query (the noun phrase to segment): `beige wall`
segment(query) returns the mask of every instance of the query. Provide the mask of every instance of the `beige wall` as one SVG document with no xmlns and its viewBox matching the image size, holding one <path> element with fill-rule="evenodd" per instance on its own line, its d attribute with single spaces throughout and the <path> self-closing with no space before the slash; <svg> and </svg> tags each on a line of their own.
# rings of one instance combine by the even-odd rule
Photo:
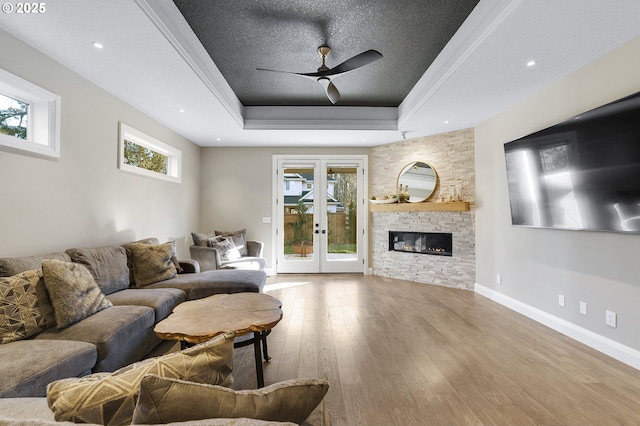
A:
<svg viewBox="0 0 640 426">
<path fill-rule="evenodd" d="M 272 180 L 274 176 L 272 165 L 272 155 L 370 155 L 370 148 L 267 148 L 245 147 L 241 148 L 221 147 L 202 148 L 201 167 L 202 172 L 201 183 L 201 217 L 199 231 L 204 232 L 215 230 L 233 230 L 247 228 L 247 239 L 265 242 L 264 256 L 267 260 L 267 268 L 273 269 L 274 263 L 272 224 L 262 224 L 262 217 L 272 217 L 272 203 L 274 199 L 272 192 Z"/>
<path fill-rule="evenodd" d="M 189 234 L 197 225 L 200 170 L 199 147 L 32 48 L 0 30 L 0 67 L 61 96 L 61 157 L 58 162 L 0 151 L 0 256 L 5 257 L 39 254 L 80 246 L 91 246 L 123 242 L 151 236 L 164 240 L 178 240 L 178 256 L 189 257 L 186 242 L 191 240 Z M 181 150 L 183 157 L 182 184 L 176 184 L 122 172 L 117 169 L 118 125 L 119 120 Z"/>
<path fill-rule="evenodd" d="M 477 127 L 475 132 L 476 146 L 476 240 L 477 248 L 476 275 L 477 283 L 555 317 L 640 351 L 640 334 L 636 331 L 640 320 L 638 305 L 640 299 L 640 235 L 624 235 L 615 233 L 532 229 L 511 226 L 504 159 L 503 144 L 514 139 L 557 123 L 577 114 L 640 90 L 640 38 L 638 38 Z M 618 326 L 615 330 L 605 325 L 605 312 L 607 308 L 618 313 Z M 588 302 L 588 316 L 579 315 L 579 301 Z M 566 305 L 563 309 L 558 304 L 558 293 L 566 296 Z M 502 284 L 496 284 L 496 274 L 502 274 Z"/>
</svg>

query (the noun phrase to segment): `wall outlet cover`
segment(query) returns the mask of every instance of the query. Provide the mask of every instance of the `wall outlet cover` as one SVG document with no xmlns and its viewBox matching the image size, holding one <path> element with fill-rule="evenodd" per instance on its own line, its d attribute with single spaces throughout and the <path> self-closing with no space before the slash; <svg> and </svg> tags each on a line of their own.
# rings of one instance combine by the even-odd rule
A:
<svg viewBox="0 0 640 426">
<path fill-rule="evenodd" d="M 616 329 L 617 326 L 617 313 L 607 310 L 606 313 L 606 325 Z"/>
<path fill-rule="evenodd" d="M 559 306 L 564 307 L 565 305 L 565 296 L 563 295 L 558 295 L 558 302 Z"/>
<path fill-rule="evenodd" d="M 585 315 L 587 315 L 587 303 L 585 302 L 580 302 L 580 314 Z"/>
</svg>

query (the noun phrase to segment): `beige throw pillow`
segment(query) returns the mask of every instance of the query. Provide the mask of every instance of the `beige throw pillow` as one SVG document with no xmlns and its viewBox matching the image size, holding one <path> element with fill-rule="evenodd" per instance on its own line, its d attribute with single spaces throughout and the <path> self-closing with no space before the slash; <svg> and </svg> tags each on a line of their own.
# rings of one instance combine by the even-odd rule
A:
<svg viewBox="0 0 640 426">
<path fill-rule="evenodd" d="M 40 306 L 37 291 L 37 287 L 42 275 L 42 270 L 32 270 L 23 272 L 11 277 L 0 277 L 0 343 L 3 344 L 33 336 L 47 328 L 46 319 Z"/>
<path fill-rule="evenodd" d="M 132 243 L 131 246 L 134 279 L 136 287 L 143 287 L 150 284 L 174 278 L 177 274 L 177 270 L 172 260 L 174 248 L 172 241 L 167 243 L 155 245 L 139 243 Z"/>
<path fill-rule="evenodd" d="M 288 380 L 255 390 L 243 390 L 237 391 L 219 386 L 191 382 L 149 375 L 143 378 L 140 388 L 140 393 L 133 417 L 133 424 L 154 424 L 214 418 L 247 418 L 272 421 L 302 423 L 320 403 L 330 387 L 327 381 L 318 379 L 300 379 Z"/>
<path fill-rule="evenodd" d="M 232 371 L 234 333 L 226 333 L 209 341 L 178 352 L 137 362 L 112 373 L 98 373 L 80 378 L 72 378 L 59 380 L 48 385 L 47 390 L 47 399 L 49 407 L 53 412 L 57 421 L 68 421 L 84 423 L 111 424 L 127 424 L 131 422 L 141 381 L 145 375 L 154 374 L 161 377 L 185 379 L 191 381 L 226 386 L 233 386 Z"/>
<path fill-rule="evenodd" d="M 107 299 L 98 286 L 93 276 L 85 266 L 79 264 L 57 260 L 43 260 L 42 267 L 45 285 L 53 305 L 57 328 L 61 329 L 90 316 L 102 310 L 112 306 L 111 302 Z"/>
</svg>

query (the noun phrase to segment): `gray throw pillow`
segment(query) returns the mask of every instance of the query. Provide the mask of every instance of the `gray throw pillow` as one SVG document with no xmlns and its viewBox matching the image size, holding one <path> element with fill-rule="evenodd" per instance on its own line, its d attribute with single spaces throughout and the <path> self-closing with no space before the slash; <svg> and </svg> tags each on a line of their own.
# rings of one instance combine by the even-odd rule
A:
<svg viewBox="0 0 640 426">
<path fill-rule="evenodd" d="M 119 425 L 131 423 L 141 382 L 144 376 L 154 374 L 163 377 L 180 378 L 195 382 L 201 382 L 225 386 L 233 386 L 232 370 L 234 333 L 226 333 L 206 342 L 181 351 L 137 362 L 111 373 L 97 373 L 79 378 L 62 379 L 49 384 L 47 388 L 47 402 L 57 421 L 70 421 L 79 423 L 114 424 Z"/>
<path fill-rule="evenodd" d="M 139 243 L 132 243 L 131 246 L 135 283 L 136 287 L 143 287 L 150 284 L 174 278 L 177 274 L 177 270 L 172 260 L 174 249 L 174 244 L 170 242 L 169 243 L 154 245 Z"/>
<path fill-rule="evenodd" d="M 233 241 L 232 237 L 223 237 L 220 236 L 209 239 L 209 246 L 216 249 L 220 253 L 220 257 L 222 261 L 227 261 L 240 259 L 241 255 L 239 250 Z"/>
<path fill-rule="evenodd" d="M 246 229 L 243 229 L 235 231 L 214 231 L 216 236 L 231 237 L 239 251 L 241 256 L 248 256 L 248 252 L 246 244 L 247 239 L 246 236 Z"/>
<path fill-rule="evenodd" d="M 128 288 L 130 283 L 126 252 L 123 246 L 113 245 L 104 247 L 90 248 L 78 248 L 68 249 L 66 252 L 71 258 L 73 262 L 84 265 L 91 272 L 100 288 L 106 295 Z"/>
<path fill-rule="evenodd" d="M 214 237 L 217 235 L 213 232 L 205 233 L 200 233 L 195 232 L 191 233 L 194 244 L 193 245 L 206 247 L 208 244 L 209 239 Z"/>
<path fill-rule="evenodd" d="M 327 381 L 318 379 L 297 379 L 280 382 L 260 389 L 236 391 L 225 387 L 190 382 L 183 380 L 159 377 L 155 375 L 148 375 L 143 378 L 140 385 L 140 393 L 133 417 L 133 424 L 154 424 L 214 418 L 247 418 L 272 421 L 302 423 L 320 403 L 330 387 Z"/>
<path fill-rule="evenodd" d="M 92 275 L 84 265 L 56 260 L 45 260 L 42 264 L 43 273 L 45 285 L 53 305 L 57 328 L 61 329 L 90 316 L 97 312 L 113 306 L 99 288 Z"/>
</svg>

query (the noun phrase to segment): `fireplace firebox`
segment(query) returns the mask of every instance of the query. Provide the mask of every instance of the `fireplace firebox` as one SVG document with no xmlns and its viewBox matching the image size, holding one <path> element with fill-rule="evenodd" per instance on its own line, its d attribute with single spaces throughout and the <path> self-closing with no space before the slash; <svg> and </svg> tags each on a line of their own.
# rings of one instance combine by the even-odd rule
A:
<svg viewBox="0 0 640 426">
<path fill-rule="evenodd" d="M 389 231 L 389 251 L 414 253 L 443 256 L 452 256 L 452 233 L 417 232 Z"/>
</svg>

